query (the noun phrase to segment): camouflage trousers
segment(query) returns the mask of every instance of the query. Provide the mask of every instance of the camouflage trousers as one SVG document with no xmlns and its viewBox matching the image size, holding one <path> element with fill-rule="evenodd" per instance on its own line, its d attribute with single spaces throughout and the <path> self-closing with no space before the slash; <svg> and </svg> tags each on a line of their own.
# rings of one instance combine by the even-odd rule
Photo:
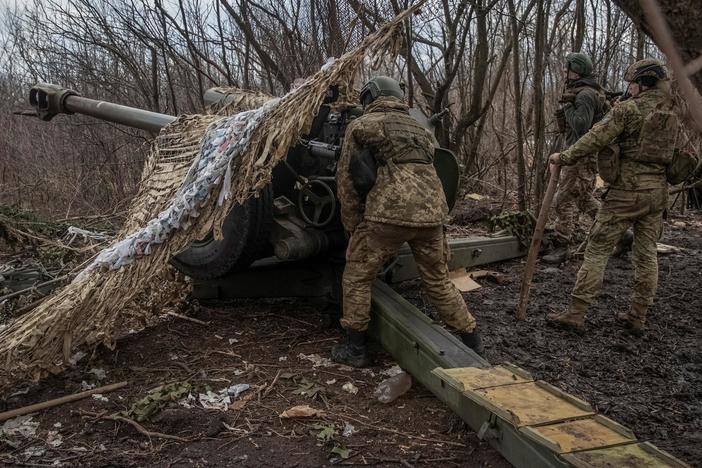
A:
<svg viewBox="0 0 702 468">
<path fill-rule="evenodd" d="M 594 301 L 602 286 L 605 267 L 614 247 L 628 228 L 633 227 L 634 237 L 632 252 L 632 259 L 634 266 L 634 283 L 632 295 L 632 302 L 649 306 L 653 303 L 658 281 L 657 249 L 656 244 L 662 233 L 662 223 L 663 213 L 667 206 L 668 197 L 667 188 L 661 188 L 634 192 L 610 189 L 600 210 L 597 215 L 595 223 L 589 235 L 583 263 L 577 275 L 577 280 L 571 295 L 589 304 Z"/>
<path fill-rule="evenodd" d="M 555 210 L 557 217 L 555 229 L 557 237 L 566 242 L 570 242 L 581 212 L 587 215 L 593 221 L 600 204 L 594 196 L 596 173 L 593 169 L 581 165 L 563 167 L 555 202 Z"/>
<path fill-rule="evenodd" d="M 362 331 L 367 329 L 370 321 L 371 293 L 371 285 L 386 261 L 393 257 L 406 241 L 410 246 L 423 284 L 440 318 L 449 326 L 459 332 L 472 331 L 476 326 L 475 319 L 469 312 L 460 292 L 449 279 L 448 263 L 449 249 L 442 227 L 412 227 L 364 221 L 356 229 L 352 235 L 342 282 L 343 290 L 343 316 L 340 322 L 344 328 Z"/>
</svg>

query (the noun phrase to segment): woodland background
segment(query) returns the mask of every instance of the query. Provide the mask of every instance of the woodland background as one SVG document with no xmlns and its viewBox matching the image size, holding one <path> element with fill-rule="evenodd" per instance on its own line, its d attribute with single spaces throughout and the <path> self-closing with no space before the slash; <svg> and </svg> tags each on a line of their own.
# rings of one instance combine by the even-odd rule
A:
<svg viewBox="0 0 702 468">
<path fill-rule="evenodd" d="M 38 81 L 61 84 L 86 96 L 171 114 L 203 112 L 203 91 L 213 86 L 234 86 L 281 95 L 298 79 L 312 74 L 331 56 L 338 56 L 407 5 L 403 0 L 76 0 L 38 0 L 16 3 L 5 2 L 0 17 L 0 202 L 40 211 L 59 218 L 124 213 L 138 182 L 150 134 L 78 116 L 58 116 L 49 124 L 11 113 L 25 108 L 29 86 Z M 553 113 L 563 86 L 564 57 L 568 51 L 582 51 L 592 56 L 600 83 L 608 90 L 624 90 L 623 73 L 628 63 L 646 56 L 661 57 L 659 50 L 632 20 L 640 13 L 636 1 L 582 0 L 430 0 L 408 26 L 411 39 L 401 57 L 384 65 L 382 72 L 407 81 L 409 100 L 430 115 L 448 108 L 437 136 L 442 145 L 454 150 L 462 163 L 465 189 L 489 194 L 516 208 L 530 208 L 543 194 L 547 154 L 560 148 Z M 693 57 L 697 43 L 682 55 Z M 669 8 L 688 2 L 667 2 Z M 374 73 L 365 69 L 365 79 Z"/>
</svg>

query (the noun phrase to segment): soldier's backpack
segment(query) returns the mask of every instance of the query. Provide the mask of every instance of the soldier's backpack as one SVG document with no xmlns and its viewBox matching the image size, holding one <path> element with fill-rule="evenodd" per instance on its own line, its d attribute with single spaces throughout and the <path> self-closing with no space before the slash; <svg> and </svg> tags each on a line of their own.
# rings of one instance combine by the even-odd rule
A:
<svg viewBox="0 0 702 468">
<path fill-rule="evenodd" d="M 669 184 L 676 185 L 682 183 L 695 172 L 700 162 L 697 156 L 690 151 L 675 149 L 673 155 L 672 160 L 668 165 L 666 169 L 666 178 Z"/>
<path fill-rule="evenodd" d="M 679 128 L 679 120 L 677 116 L 670 105 L 662 104 L 651 112 L 645 119 L 641 128 L 639 135 L 639 148 L 635 159 L 640 162 L 668 165 L 672 162 Z"/>
</svg>

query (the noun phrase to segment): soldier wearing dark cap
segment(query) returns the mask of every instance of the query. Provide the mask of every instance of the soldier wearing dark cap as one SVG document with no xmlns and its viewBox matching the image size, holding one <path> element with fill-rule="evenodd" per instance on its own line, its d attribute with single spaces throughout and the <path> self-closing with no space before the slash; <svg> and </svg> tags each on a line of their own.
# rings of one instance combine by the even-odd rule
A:
<svg viewBox="0 0 702 468">
<path fill-rule="evenodd" d="M 553 242 L 553 248 L 542 257 L 543 262 L 556 264 L 564 262 L 568 257 L 575 228 L 581 212 L 585 214 L 593 221 L 600 204 L 593 195 L 597 172 L 595 155 L 591 154 L 579 159 L 577 163 L 562 170 L 561 178 L 555 200 L 555 210 L 557 217 Z M 566 89 L 560 100 L 562 105 L 556 114 L 560 129 L 565 137 L 565 143 L 569 146 L 573 144 L 607 113 L 610 107 L 603 89 L 597 82 L 593 72 L 593 63 L 587 55 L 580 53 L 569 53 L 566 57 Z"/>
<path fill-rule="evenodd" d="M 585 135 L 564 152 L 551 155 L 550 162 L 570 167 L 614 141 L 620 148 L 619 163 L 589 236 L 584 259 L 571 295 L 571 302 L 567 311 L 548 315 L 551 323 L 582 330 L 586 311 L 601 289 L 606 265 L 614 247 L 628 228 L 633 228 L 634 236 L 633 246 L 634 282 L 630 310 L 617 315 L 637 336 L 643 332 L 648 308 L 652 305 L 657 286 L 658 274 L 656 243 L 662 232 L 663 214 L 668 202 L 666 170 L 673 158 L 678 132 L 678 119 L 674 111 L 674 104 L 668 89 L 668 73 L 658 60 L 646 59 L 633 63 L 625 72 L 625 80 L 629 82 L 629 92 L 632 98 L 618 103 L 610 112 Z"/>
<path fill-rule="evenodd" d="M 331 354 L 334 361 L 358 367 L 369 365 L 366 347 L 366 331 L 370 321 L 371 285 L 385 262 L 392 258 L 404 243 L 408 243 L 415 258 L 422 282 L 442 320 L 461 335 L 463 342 L 478 352 L 483 351 L 475 320 L 469 312 L 461 294 L 448 278 L 448 247 L 443 228 L 449 211 L 441 183 L 433 165 L 434 147 L 428 131 L 409 115 L 409 108 L 404 102 L 404 92 L 397 81 L 388 77 L 374 77 L 361 89 L 360 100 L 365 113 L 350 123 L 347 129 L 337 170 L 337 180 L 342 222 L 350 237 L 343 277 L 343 315 L 341 322 L 347 333 L 346 341 L 334 347 Z M 360 193 L 354 168 L 359 159 L 370 155 L 377 168 L 376 179 L 367 194 Z"/>
</svg>

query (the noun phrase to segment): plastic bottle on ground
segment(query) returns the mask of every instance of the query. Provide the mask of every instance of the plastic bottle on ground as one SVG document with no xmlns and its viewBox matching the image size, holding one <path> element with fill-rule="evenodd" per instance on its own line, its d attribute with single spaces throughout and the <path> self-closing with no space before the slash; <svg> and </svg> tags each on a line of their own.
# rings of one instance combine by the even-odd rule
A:
<svg viewBox="0 0 702 468">
<path fill-rule="evenodd" d="M 383 381 L 377 386 L 374 392 L 374 396 L 382 403 L 390 403 L 394 401 L 399 397 L 407 392 L 412 387 L 412 380 L 410 375 L 404 371 Z"/>
</svg>

